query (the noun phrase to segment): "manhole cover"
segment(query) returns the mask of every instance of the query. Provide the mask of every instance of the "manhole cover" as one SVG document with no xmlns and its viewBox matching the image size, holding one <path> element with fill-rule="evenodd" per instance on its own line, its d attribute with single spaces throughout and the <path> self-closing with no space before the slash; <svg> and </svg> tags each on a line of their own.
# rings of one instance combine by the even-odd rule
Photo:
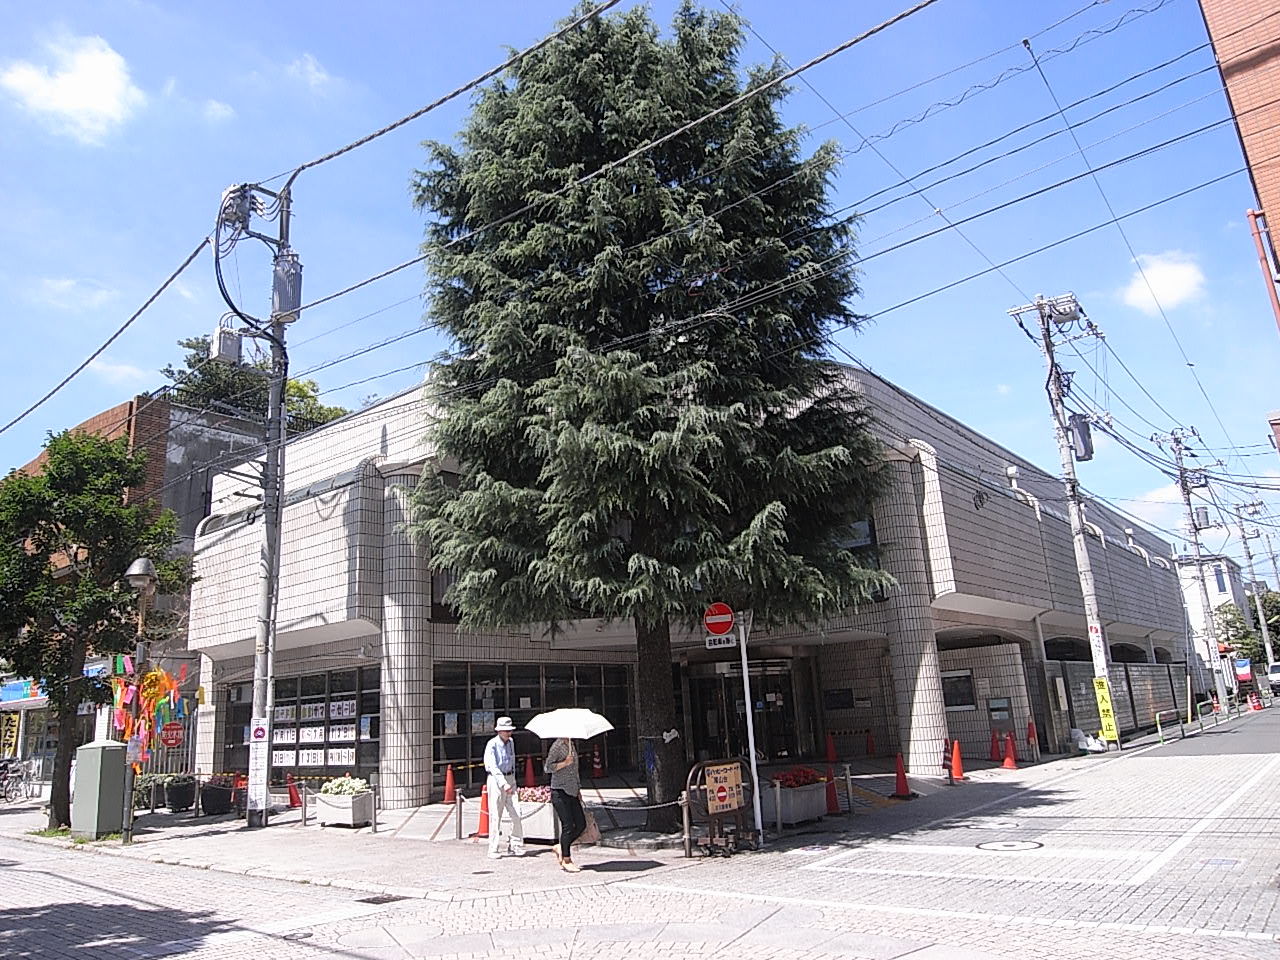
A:
<svg viewBox="0 0 1280 960">
<path fill-rule="evenodd" d="M 972 821 L 959 821 L 953 826 L 976 830 L 1006 831 L 1018 828 L 1019 824 L 1015 821 L 997 820 L 974 820 Z"/>
<path fill-rule="evenodd" d="M 407 899 L 406 897 L 392 894 L 380 894 L 364 898 L 360 898 L 355 902 L 371 904 L 386 904 L 401 901 Z"/>
<path fill-rule="evenodd" d="M 977 849 L 999 852 L 1023 852 L 1042 848 L 1043 844 L 1031 841 L 994 841 L 992 842 L 985 842 L 977 845 Z"/>
</svg>

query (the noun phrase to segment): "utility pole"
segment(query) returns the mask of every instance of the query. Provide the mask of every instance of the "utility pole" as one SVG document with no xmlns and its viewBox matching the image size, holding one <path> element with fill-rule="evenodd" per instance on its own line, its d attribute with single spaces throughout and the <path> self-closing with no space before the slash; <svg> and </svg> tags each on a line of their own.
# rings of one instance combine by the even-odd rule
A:
<svg viewBox="0 0 1280 960">
<path fill-rule="evenodd" d="M 287 325 L 297 319 L 301 303 L 301 263 L 290 247 L 291 178 L 278 194 L 254 183 L 230 188 L 224 195 L 217 226 L 230 228 L 232 245 L 241 234 L 261 240 L 274 250 L 271 316 L 265 323 L 244 314 L 228 295 L 218 265 L 218 285 L 233 312 L 248 325 L 245 334 L 269 341 L 272 359 L 265 436 L 265 449 L 262 481 L 264 534 L 260 555 L 260 582 L 254 665 L 247 815 L 248 827 L 268 825 L 270 762 L 274 700 L 274 660 L 281 552 L 285 442 L 287 433 L 286 389 L 288 377 L 288 358 L 285 340 Z M 251 214 L 265 215 L 267 206 L 259 196 L 270 197 L 279 223 L 276 238 L 249 229 Z M 221 236 L 216 236 L 214 249 L 221 250 Z"/>
<path fill-rule="evenodd" d="M 1054 337 L 1056 332 L 1067 343 L 1086 337 L 1101 337 L 1101 333 L 1085 315 L 1074 295 L 1067 294 L 1050 299 L 1037 295 L 1036 302 L 1011 309 L 1009 313 L 1022 325 L 1023 314 L 1034 314 L 1039 321 L 1040 341 L 1048 371 L 1047 387 L 1061 463 L 1074 551 L 1082 595 L 1097 696 L 1104 734 L 1119 743 L 1109 691 L 1109 652 L 1102 622 L 1089 553 L 1078 479 L 1075 466 L 1076 458 L 1087 460 L 1093 457 L 1087 422 L 1074 417 L 1069 419 L 1064 404 L 1071 376 L 1056 364 Z"/>
<path fill-rule="evenodd" d="M 1191 488 L 1184 462 L 1185 440 L 1188 433 L 1181 428 L 1176 428 L 1169 434 L 1152 437 L 1157 444 L 1169 443 L 1172 447 L 1178 474 L 1178 483 L 1184 507 L 1185 516 L 1192 540 L 1195 563 L 1195 578 L 1198 584 L 1204 619 L 1204 633 L 1206 662 L 1213 674 L 1219 702 L 1225 708 L 1227 704 L 1229 686 L 1226 681 L 1222 659 L 1218 651 L 1217 630 L 1205 580 L 1200 534 L 1201 526 L 1197 521 L 1191 503 Z"/>
<path fill-rule="evenodd" d="M 1245 505 L 1236 505 L 1234 509 L 1238 524 L 1240 537 L 1245 557 L 1251 585 L 1255 608 L 1264 644 L 1267 665 L 1275 662 L 1271 639 L 1263 606 L 1252 556 L 1248 540 L 1259 535 L 1255 528 L 1251 536 L 1246 530 L 1244 522 L 1244 511 L 1248 510 L 1251 515 L 1256 515 L 1261 506 L 1260 501 Z"/>
<path fill-rule="evenodd" d="M 1273 570 L 1274 584 L 1272 589 L 1280 592 L 1280 566 L 1277 565 L 1277 558 L 1272 544 L 1270 532 L 1264 534 L 1268 552 Z"/>
</svg>

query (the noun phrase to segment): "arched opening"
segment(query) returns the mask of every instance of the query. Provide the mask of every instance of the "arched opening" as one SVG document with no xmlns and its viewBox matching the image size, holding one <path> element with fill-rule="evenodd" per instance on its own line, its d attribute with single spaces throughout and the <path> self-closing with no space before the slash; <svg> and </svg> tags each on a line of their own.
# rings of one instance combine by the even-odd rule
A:
<svg viewBox="0 0 1280 960">
<path fill-rule="evenodd" d="M 1156 663 L 1165 664 L 1169 664 L 1174 662 L 1173 654 L 1166 648 L 1155 645 L 1154 650 Z"/>
<path fill-rule="evenodd" d="M 1056 637 L 1045 640 L 1046 659 L 1052 661 L 1066 661 L 1087 662 L 1092 659 L 1088 643 L 1081 638 L 1065 637 Z"/>
<path fill-rule="evenodd" d="M 1125 643 L 1113 643 L 1110 647 L 1111 661 L 1118 663 L 1146 663 L 1150 661 L 1146 650 L 1133 644 Z"/>
</svg>

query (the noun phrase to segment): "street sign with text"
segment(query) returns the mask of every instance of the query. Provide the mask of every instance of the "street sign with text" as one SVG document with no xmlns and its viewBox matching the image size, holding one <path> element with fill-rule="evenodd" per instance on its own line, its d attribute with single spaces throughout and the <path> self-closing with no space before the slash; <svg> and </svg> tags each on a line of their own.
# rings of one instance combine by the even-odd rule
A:
<svg viewBox="0 0 1280 960">
<path fill-rule="evenodd" d="M 709 605 L 704 615 L 704 624 L 708 633 L 714 636 L 723 636 L 731 632 L 734 625 L 734 614 L 732 608 L 720 601 Z"/>
</svg>

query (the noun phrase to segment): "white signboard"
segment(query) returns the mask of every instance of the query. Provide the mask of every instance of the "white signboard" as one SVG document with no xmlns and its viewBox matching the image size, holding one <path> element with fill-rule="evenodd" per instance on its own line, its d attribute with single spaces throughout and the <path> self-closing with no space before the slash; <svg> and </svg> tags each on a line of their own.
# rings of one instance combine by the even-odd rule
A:
<svg viewBox="0 0 1280 960">
<path fill-rule="evenodd" d="M 733 648 L 737 646 L 737 637 L 732 635 L 716 636 L 710 635 L 706 637 L 705 643 L 706 649 L 712 650 L 716 649 Z"/>
<path fill-rule="evenodd" d="M 270 726 L 266 718 L 253 718 L 250 723 L 249 736 L 248 810 L 266 810 L 268 806 L 268 791 L 270 747 L 268 738 Z"/>
</svg>

